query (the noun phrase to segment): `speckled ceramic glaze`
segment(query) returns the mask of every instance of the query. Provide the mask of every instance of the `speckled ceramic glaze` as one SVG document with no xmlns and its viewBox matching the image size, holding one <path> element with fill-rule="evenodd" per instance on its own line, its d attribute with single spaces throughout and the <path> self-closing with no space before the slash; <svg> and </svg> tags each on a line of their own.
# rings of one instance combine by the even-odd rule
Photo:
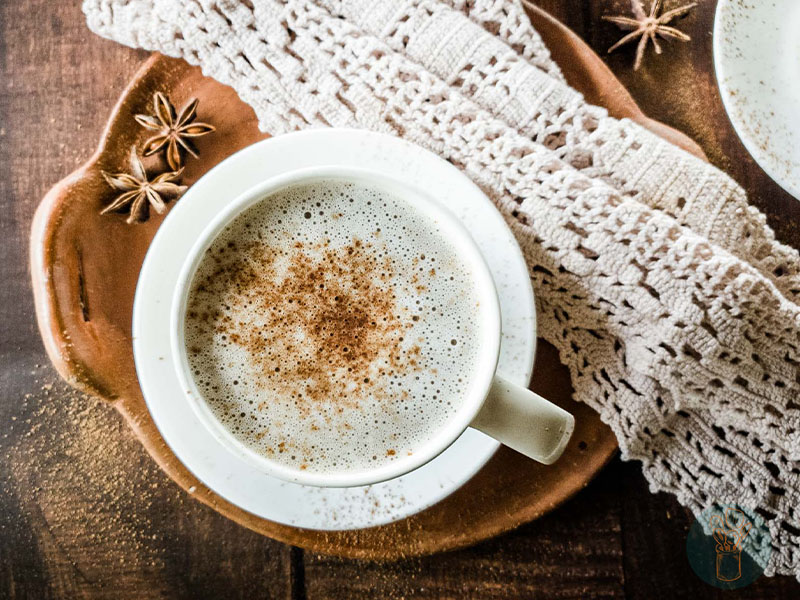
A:
<svg viewBox="0 0 800 600">
<path fill-rule="evenodd" d="M 231 200 L 275 176 L 313 167 L 360 168 L 394 179 L 399 176 L 448 208 L 468 230 L 487 263 L 499 296 L 503 331 L 498 369 L 509 381 L 526 387 L 532 372 L 536 333 L 535 306 L 526 264 L 513 235 L 495 207 L 475 185 L 457 169 L 434 154 L 395 137 L 365 131 L 323 129 L 292 134 L 264 140 L 228 158 L 195 183 L 167 217 L 152 242 L 141 271 L 133 312 L 134 357 L 144 397 L 162 436 L 181 461 L 214 492 L 248 512 L 276 522 L 311 529 L 338 530 L 376 526 L 404 518 L 434 504 L 465 483 L 489 460 L 499 446 L 494 439 L 469 428 L 448 448 L 430 462 L 401 477 L 369 486 L 342 488 L 320 488 L 285 482 L 264 471 L 222 442 L 199 419 L 173 365 L 176 348 L 171 342 L 171 300 L 183 267 L 202 234 Z"/>
<path fill-rule="evenodd" d="M 800 2 L 796 0 L 720 0 L 717 9 L 713 36 L 714 60 L 717 78 L 724 105 L 734 127 L 747 149 L 758 163 L 774 180 L 795 197 L 800 199 Z"/>
</svg>

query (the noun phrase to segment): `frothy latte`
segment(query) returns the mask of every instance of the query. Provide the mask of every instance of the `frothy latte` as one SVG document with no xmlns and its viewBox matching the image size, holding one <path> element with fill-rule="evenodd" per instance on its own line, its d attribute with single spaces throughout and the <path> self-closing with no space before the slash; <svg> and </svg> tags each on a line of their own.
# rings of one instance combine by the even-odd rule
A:
<svg viewBox="0 0 800 600">
<path fill-rule="evenodd" d="M 290 186 L 268 196 L 241 214 L 217 237 L 203 257 L 191 283 L 184 327 L 187 356 L 196 387 L 215 416 L 236 439 L 257 453 L 292 468 L 323 473 L 340 473 L 375 468 L 413 453 L 440 433 L 468 394 L 482 336 L 473 272 L 432 220 L 401 199 L 369 185 L 330 179 Z"/>
</svg>

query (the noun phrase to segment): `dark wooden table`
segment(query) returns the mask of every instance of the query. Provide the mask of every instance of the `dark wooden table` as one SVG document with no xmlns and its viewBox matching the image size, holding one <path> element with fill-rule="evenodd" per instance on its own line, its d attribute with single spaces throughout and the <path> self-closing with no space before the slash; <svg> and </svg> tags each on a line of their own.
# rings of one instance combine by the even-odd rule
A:
<svg viewBox="0 0 800 600">
<path fill-rule="evenodd" d="M 702 583 L 689 568 L 684 547 L 691 516 L 672 496 L 650 494 L 637 464 L 614 460 L 584 491 L 546 517 L 506 535 L 465 550 L 427 558 L 384 564 L 342 560 L 310 553 L 255 535 L 188 497 L 156 468 L 112 408 L 68 390 L 49 366 L 34 321 L 27 260 L 29 223 L 37 203 L 50 186 L 81 164 L 92 153 L 111 107 L 125 84 L 147 55 L 95 37 L 86 29 L 78 2 L 4 0 L 0 5 L 0 284 L 0 591 L 2 598 L 357 598 L 571 598 L 576 597 L 683 598 L 702 594 L 708 597 L 798 598 L 800 586 L 792 577 L 762 578 L 744 591 L 723 593 Z M 746 188 L 753 203 L 766 212 L 779 238 L 800 248 L 800 204 L 778 188 L 749 158 L 725 116 L 714 81 L 710 44 L 715 0 L 704 0 L 680 26 L 694 38 L 690 44 L 666 43 L 663 56 L 648 55 L 640 72 L 632 72 L 632 48 L 610 56 L 609 63 L 648 114 L 691 134 L 717 165 L 727 170 Z M 600 20 L 602 14 L 628 11 L 628 0 L 539 0 L 539 4 L 567 23 L 601 53 L 620 36 L 615 27 Z"/>
</svg>

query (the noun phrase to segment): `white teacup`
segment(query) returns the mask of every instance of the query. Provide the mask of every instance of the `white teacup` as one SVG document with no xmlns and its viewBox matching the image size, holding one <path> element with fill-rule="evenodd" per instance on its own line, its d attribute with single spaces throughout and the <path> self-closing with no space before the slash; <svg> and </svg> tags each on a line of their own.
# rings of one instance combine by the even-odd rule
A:
<svg viewBox="0 0 800 600">
<path fill-rule="evenodd" d="M 544 464 L 552 464 L 563 452 L 575 426 L 572 415 L 529 390 L 506 381 L 497 371 L 501 334 L 500 310 L 494 281 L 478 248 L 462 224 L 436 201 L 402 182 L 367 170 L 337 167 L 315 168 L 292 171 L 271 179 L 249 190 L 231 202 L 208 226 L 194 244 L 181 270 L 171 307 L 171 341 L 175 366 L 180 380 L 189 394 L 191 404 L 200 421 L 228 449 L 262 471 L 291 482 L 317 486 L 344 487 L 367 485 L 394 478 L 414 470 L 442 453 L 469 427 L 479 429 L 504 444 Z M 248 447 L 237 439 L 216 417 L 205 401 L 192 376 L 187 355 L 184 334 L 187 301 L 192 279 L 207 250 L 222 230 L 242 213 L 268 196 L 288 186 L 332 178 L 374 186 L 406 202 L 416 211 L 436 222 L 439 230 L 446 235 L 446 243 L 456 248 L 460 257 L 469 265 L 476 283 L 475 295 L 480 299 L 480 354 L 470 375 L 473 382 L 454 415 L 436 435 L 409 455 L 375 468 L 331 473 L 305 471 L 282 464 Z"/>
</svg>

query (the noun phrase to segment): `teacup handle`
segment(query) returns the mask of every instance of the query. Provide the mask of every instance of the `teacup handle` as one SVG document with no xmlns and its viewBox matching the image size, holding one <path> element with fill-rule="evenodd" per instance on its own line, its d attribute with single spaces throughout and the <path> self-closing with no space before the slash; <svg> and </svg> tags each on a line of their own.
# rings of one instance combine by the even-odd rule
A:
<svg viewBox="0 0 800 600">
<path fill-rule="evenodd" d="M 531 391 L 525 388 L 509 382 L 496 374 L 490 391 L 480 411 L 471 424 L 475 428 L 480 430 L 515 450 L 539 462 L 549 465 L 556 461 L 562 454 L 574 430 L 574 417 L 568 412 Z"/>
</svg>

